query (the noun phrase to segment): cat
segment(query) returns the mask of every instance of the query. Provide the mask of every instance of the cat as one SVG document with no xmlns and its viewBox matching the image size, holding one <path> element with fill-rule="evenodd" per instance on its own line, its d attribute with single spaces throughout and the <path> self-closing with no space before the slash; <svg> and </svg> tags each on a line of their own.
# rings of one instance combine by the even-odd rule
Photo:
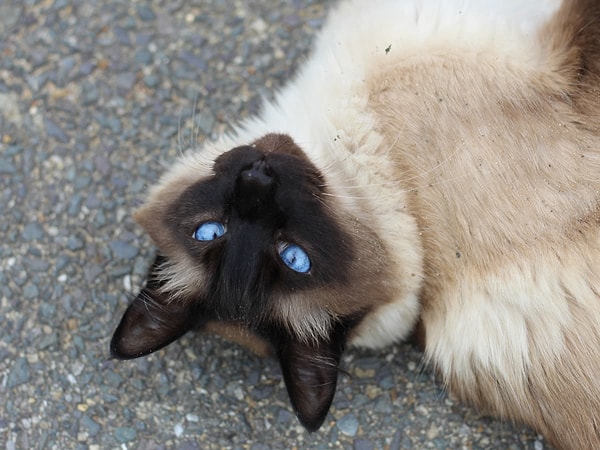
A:
<svg viewBox="0 0 600 450">
<path fill-rule="evenodd" d="M 532 426 L 558 449 L 600 449 L 600 2 L 596 0 L 482 1 L 403 0 L 374 2 L 351 0 L 337 4 L 319 36 L 311 56 L 293 80 L 257 116 L 238 126 L 236 132 L 183 155 L 152 189 L 135 217 L 157 245 L 158 253 L 145 286 L 123 315 L 110 344 L 113 357 L 125 359 L 146 355 L 167 345 L 190 330 L 204 327 L 222 332 L 261 353 L 271 351 L 280 364 L 293 409 L 306 429 L 316 431 L 324 421 L 335 392 L 341 355 L 347 345 L 379 348 L 418 335 L 426 359 L 456 397 L 498 417 Z"/>
</svg>

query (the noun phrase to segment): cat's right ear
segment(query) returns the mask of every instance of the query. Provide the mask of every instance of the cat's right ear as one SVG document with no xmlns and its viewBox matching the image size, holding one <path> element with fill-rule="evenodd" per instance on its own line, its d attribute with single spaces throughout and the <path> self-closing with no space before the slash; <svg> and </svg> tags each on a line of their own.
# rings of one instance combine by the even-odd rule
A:
<svg viewBox="0 0 600 450">
<path fill-rule="evenodd" d="M 127 309 L 113 335 L 110 345 L 111 356 L 120 359 L 132 359 L 152 353 L 166 346 L 187 332 L 193 323 L 194 315 L 191 307 L 168 301 L 155 290 L 146 286 L 137 296 Z"/>
</svg>

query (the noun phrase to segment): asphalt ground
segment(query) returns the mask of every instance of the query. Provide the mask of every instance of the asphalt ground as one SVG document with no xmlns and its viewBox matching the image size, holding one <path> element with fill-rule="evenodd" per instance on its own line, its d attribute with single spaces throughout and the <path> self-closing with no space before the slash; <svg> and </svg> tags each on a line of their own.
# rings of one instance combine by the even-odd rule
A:
<svg viewBox="0 0 600 450">
<path fill-rule="evenodd" d="M 1 0 L 0 13 L 0 449 L 287 449 L 544 449 L 546 443 L 532 431 L 488 418 L 450 398 L 432 372 L 421 365 L 421 354 L 408 344 L 376 352 L 350 350 L 342 361 L 348 375 L 342 376 L 329 416 L 320 432 L 309 434 L 300 427 L 291 410 L 277 364 L 215 336 L 193 333 L 150 357 L 124 362 L 107 359 L 109 339 L 132 294 L 140 287 L 155 249 L 130 216 L 148 188 L 181 150 L 217 136 L 260 108 L 260 101 L 289 80 L 305 56 L 331 2 L 310 1 L 126 0 Z"/>
</svg>

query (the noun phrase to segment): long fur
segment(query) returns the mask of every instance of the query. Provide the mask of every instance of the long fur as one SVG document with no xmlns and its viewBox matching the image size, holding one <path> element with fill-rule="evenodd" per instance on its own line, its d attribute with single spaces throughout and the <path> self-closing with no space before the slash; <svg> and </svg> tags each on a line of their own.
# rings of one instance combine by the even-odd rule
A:
<svg viewBox="0 0 600 450">
<path fill-rule="evenodd" d="M 349 332 L 350 343 L 377 348 L 407 337 L 420 318 L 425 334 L 425 356 L 457 396 L 503 418 L 530 424 L 560 449 L 600 448 L 600 9 L 597 0 L 542 0 L 531 2 L 516 0 L 414 0 L 373 2 L 353 0 L 338 5 L 316 43 L 313 54 L 293 81 L 257 117 L 238 127 L 235 134 L 183 157 L 150 193 L 149 201 L 136 215 L 166 255 L 178 253 L 166 231 L 152 224 L 157 214 L 200 178 L 210 176 L 214 158 L 240 144 L 252 144 L 271 132 L 289 136 L 319 169 L 326 181 L 321 201 L 336 214 L 348 235 L 359 236 L 367 228 L 379 243 L 353 263 L 353 274 L 361 271 L 360 264 L 386 265 L 383 291 L 395 293 L 369 304 L 369 313 Z M 333 289 L 321 298 L 330 298 L 326 315 L 301 299 L 287 302 L 280 310 L 281 322 L 305 341 L 328 330 L 332 318 L 343 309 Z M 203 280 L 206 274 L 182 260 L 165 268 L 169 287 L 190 294 L 190 279 Z"/>
</svg>

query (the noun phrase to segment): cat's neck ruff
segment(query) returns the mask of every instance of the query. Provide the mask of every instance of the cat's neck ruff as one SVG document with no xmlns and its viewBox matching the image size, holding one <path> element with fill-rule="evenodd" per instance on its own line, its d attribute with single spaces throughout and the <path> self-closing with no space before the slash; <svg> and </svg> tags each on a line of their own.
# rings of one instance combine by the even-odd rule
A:
<svg viewBox="0 0 600 450">
<path fill-rule="evenodd" d="M 520 62 L 525 66 L 544 64 L 543 57 L 533 36 L 544 26 L 560 6 L 561 0 L 522 1 L 518 0 L 425 0 L 382 1 L 366 9 L 364 0 L 357 0 L 343 3 L 333 12 L 320 35 L 310 58 L 303 66 L 294 81 L 282 90 L 271 104 L 267 104 L 260 116 L 251 120 L 240 130 L 238 136 L 250 141 L 265 133 L 274 131 L 289 134 L 300 145 L 317 156 L 325 151 L 335 137 L 348 126 L 348 118 L 339 112 L 361 107 L 361 94 L 368 95 L 361 87 L 370 76 L 408 59 L 436 55 L 494 54 L 499 58 L 509 57 L 514 62 Z"/>
</svg>

